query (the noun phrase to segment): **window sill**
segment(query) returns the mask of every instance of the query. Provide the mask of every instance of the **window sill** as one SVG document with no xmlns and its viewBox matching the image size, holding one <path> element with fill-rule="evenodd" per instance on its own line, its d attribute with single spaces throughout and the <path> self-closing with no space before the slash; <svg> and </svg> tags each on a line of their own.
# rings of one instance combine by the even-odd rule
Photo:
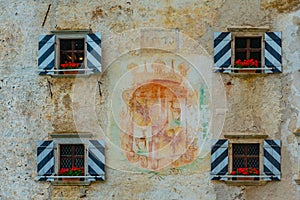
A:
<svg viewBox="0 0 300 200">
<path fill-rule="evenodd" d="M 56 34 L 87 34 L 91 31 L 90 30 L 84 29 L 80 29 L 76 30 L 52 30 L 51 33 Z"/>
<path fill-rule="evenodd" d="M 233 68 L 226 70 L 226 68 L 224 68 L 224 72 L 220 72 L 223 73 L 239 75 L 246 75 L 244 74 L 251 75 L 258 75 L 265 74 L 263 75 L 270 74 L 274 74 L 274 72 L 268 72 L 266 71 L 271 69 L 261 68 L 251 68 L 253 69 L 245 68 Z"/>
<path fill-rule="evenodd" d="M 91 74 L 53 74 L 55 75 L 51 75 L 51 77 L 58 78 L 87 78 L 91 76 Z"/>
<path fill-rule="evenodd" d="M 55 132 L 48 134 L 53 138 L 90 138 L 94 135 L 92 133 L 88 132 Z"/>
<path fill-rule="evenodd" d="M 232 132 L 229 132 L 224 134 L 224 137 L 228 139 L 264 139 L 268 138 L 268 135 L 260 133 L 239 133 L 241 132 L 236 133 Z"/>
<path fill-rule="evenodd" d="M 230 32 L 265 32 L 270 31 L 270 27 L 266 26 L 262 27 L 258 27 L 242 26 L 230 26 L 232 27 L 228 27 L 227 30 Z"/>
<path fill-rule="evenodd" d="M 300 185 L 300 179 L 294 179 L 297 184 Z"/>
<path fill-rule="evenodd" d="M 295 133 L 294 131 L 295 136 L 298 136 L 299 138 L 300 134 L 300 129 L 297 129 Z M 300 180 L 300 179 L 299 178 L 299 180 Z"/>
<path fill-rule="evenodd" d="M 265 75 L 272 74 L 283 73 L 281 72 L 272 72 L 273 68 L 267 67 L 266 66 L 255 68 L 235 68 L 231 66 L 229 67 L 214 67 L 215 72 L 217 72 L 225 74 L 243 75 L 245 74 L 250 75 Z"/>
<path fill-rule="evenodd" d="M 267 181 L 261 180 L 253 180 L 249 181 L 241 180 L 227 180 L 229 181 L 224 181 L 226 185 L 233 186 L 263 186 L 267 184 Z"/>
<path fill-rule="evenodd" d="M 86 186 L 90 185 L 91 182 L 89 181 L 57 181 L 59 180 L 51 182 L 53 184 L 51 185 L 58 186 Z"/>
</svg>

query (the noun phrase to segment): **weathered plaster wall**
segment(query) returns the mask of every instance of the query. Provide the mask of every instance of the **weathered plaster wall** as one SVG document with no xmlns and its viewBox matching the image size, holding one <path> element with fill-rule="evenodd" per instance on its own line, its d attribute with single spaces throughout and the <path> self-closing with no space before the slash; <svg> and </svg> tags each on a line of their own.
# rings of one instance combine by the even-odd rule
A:
<svg viewBox="0 0 300 200">
<path fill-rule="evenodd" d="M 221 0 L 191 1 L 169 0 L 148 2 L 132 0 L 124 1 L 71 0 L 41 1 L 14 1 L 0 1 L 0 105 L 1 115 L 0 120 L 1 152 L 0 163 L 2 167 L 1 174 L 0 199 L 162 199 L 300 199 L 300 188 L 293 180 L 298 177 L 297 139 L 292 132 L 300 128 L 300 102 L 299 32 L 300 20 L 299 1 L 263 0 Z M 102 48 L 104 69 L 109 67 L 114 60 L 109 59 L 130 51 L 134 45 L 125 40 L 114 41 L 109 39 L 128 30 L 147 27 L 176 28 L 192 40 L 198 42 L 213 57 L 212 36 L 214 31 L 226 31 L 227 26 L 269 26 L 271 30 L 283 32 L 283 74 L 237 77 L 239 76 L 222 75 L 227 97 L 228 109 L 223 132 L 261 132 L 282 141 L 282 181 L 269 183 L 265 186 L 253 187 L 235 187 L 210 181 L 209 172 L 209 156 L 204 157 L 201 172 L 189 174 L 171 173 L 162 175 L 163 179 L 156 177 L 150 179 L 148 174 L 134 174 L 110 168 L 110 158 L 108 153 L 107 180 L 87 187 L 69 187 L 53 186 L 49 183 L 36 181 L 36 141 L 47 139 L 50 132 L 71 132 L 76 131 L 91 132 L 102 138 L 108 132 L 110 120 L 110 103 L 106 101 L 111 95 L 107 87 L 103 84 L 101 97 L 98 90 L 98 81 L 107 77 L 96 76 L 86 79 L 56 78 L 37 76 L 37 40 L 39 34 L 48 34 L 51 30 L 74 29 L 89 29 L 102 32 L 103 37 Z M 91 101 L 77 94 L 84 94 L 89 90 L 94 94 Z M 50 11 L 43 27 L 46 11 L 51 3 Z M 74 93 L 74 88 L 82 92 Z M 96 118 L 88 113 L 95 113 Z"/>
</svg>

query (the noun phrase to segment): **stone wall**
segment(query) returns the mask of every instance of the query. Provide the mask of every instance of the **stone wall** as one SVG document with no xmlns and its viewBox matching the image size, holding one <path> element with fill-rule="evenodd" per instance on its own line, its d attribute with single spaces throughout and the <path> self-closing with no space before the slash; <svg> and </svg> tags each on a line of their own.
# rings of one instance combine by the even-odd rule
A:
<svg viewBox="0 0 300 200">
<path fill-rule="evenodd" d="M 127 0 L 127 1 L 68 0 L 16 1 L 0 1 L 0 105 L 1 115 L 0 119 L 1 153 L 0 162 L 2 167 L 1 174 L 0 199 L 173 199 L 299 199 L 300 188 L 294 181 L 298 176 L 298 141 L 293 133 L 300 128 L 300 80 L 299 64 L 300 58 L 300 36 L 299 32 L 300 20 L 299 1 L 261 0 L 230 0 L 182 1 L 178 0 L 148 1 Z M 125 54 L 135 54 L 135 43 L 131 42 L 137 29 L 155 27 L 167 29 L 176 29 L 184 35 L 185 41 L 181 43 L 179 54 L 196 64 L 200 50 L 208 53 L 212 63 L 213 55 L 213 31 L 226 31 L 229 26 L 269 26 L 272 31 L 283 31 L 283 74 L 248 76 L 243 77 L 221 74 L 228 109 L 222 132 L 244 132 L 263 133 L 274 139 L 280 139 L 282 143 L 282 180 L 278 182 L 271 182 L 263 186 L 228 186 L 223 183 L 210 180 L 210 158 L 209 154 L 202 158 L 198 173 L 185 173 L 171 172 L 150 178 L 147 173 L 131 173 L 114 168 L 110 145 L 107 147 L 107 181 L 93 183 L 89 186 L 53 186 L 50 182 L 37 182 L 36 163 L 36 141 L 49 139 L 49 134 L 55 132 L 90 132 L 104 139 L 110 132 L 109 126 L 111 118 L 111 91 L 106 83 L 114 73 L 123 75 L 119 70 L 108 70 L 112 63 L 118 61 L 118 57 Z M 67 30 L 69 29 L 88 29 L 102 33 L 102 59 L 104 74 L 86 78 L 52 78 L 48 76 L 39 76 L 37 72 L 37 63 L 38 35 L 48 34 L 53 30 Z M 94 96 L 82 100 L 78 94 L 84 94 L 89 90 Z M 98 84 L 99 79 L 103 82 L 99 96 Z M 81 114 L 78 118 L 74 118 L 74 110 Z M 74 94 L 74 89 L 82 91 Z M 123 35 L 128 38 L 121 41 Z M 48 15 L 45 14 L 50 7 Z M 96 119 L 89 114 L 95 115 Z"/>
</svg>

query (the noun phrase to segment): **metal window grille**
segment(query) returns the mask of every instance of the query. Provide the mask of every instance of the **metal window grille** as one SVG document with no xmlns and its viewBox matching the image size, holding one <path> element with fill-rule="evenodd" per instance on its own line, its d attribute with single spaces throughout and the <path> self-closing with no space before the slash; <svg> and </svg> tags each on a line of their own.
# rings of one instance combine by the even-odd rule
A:
<svg viewBox="0 0 300 200">
<path fill-rule="evenodd" d="M 237 170 L 235 169 L 240 168 L 252 167 L 258 169 L 259 169 L 259 144 L 233 144 L 233 170 Z"/>
<path fill-rule="evenodd" d="M 84 145 L 82 144 L 77 144 L 75 145 L 60 145 L 60 168 L 64 168 L 79 167 L 79 168 L 84 167 Z"/>
</svg>

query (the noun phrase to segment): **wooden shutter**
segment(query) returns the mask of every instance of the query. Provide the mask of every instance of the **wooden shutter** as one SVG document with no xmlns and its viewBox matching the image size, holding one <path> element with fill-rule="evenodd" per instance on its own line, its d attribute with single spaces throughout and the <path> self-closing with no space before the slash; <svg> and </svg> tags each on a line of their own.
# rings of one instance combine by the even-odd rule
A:
<svg viewBox="0 0 300 200">
<path fill-rule="evenodd" d="M 55 163 L 54 156 L 54 145 L 53 141 L 38 141 L 37 144 L 37 164 L 38 180 L 41 181 L 54 181 L 54 179 L 45 177 L 46 176 L 53 176 L 54 174 L 54 161 Z"/>
<path fill-rule="evenodd" d="M 105 180 L 105 145 L 104 140 L 91 140 L 89 141 L 88 150 L 88 174 L 91 176 L 100 176 L 102 177 L 93 178 L 89 178 L 90 181 L 101 180 Z"/>
<path fill-rule="evenodd" d="M 264 169 L 263 167 L 264 175 L 265 175 L 274 176 L 269 178 L 264 178 L 264 180 L 280 180 L 281 176 L 280 173 L 281 175 L 281 145 L 280 140 L 266 140 L 265 139 L 263 148 L 264 158 L 263 156 L 264 162 Z"/>
<path fill-rule="evenodd" d="M 222 139 L 221 140 L 217 140 L 217 142 L 212 146 L 211 153 L 211 179 L 214 180 L 228 180 L 228 178 L 222 177 L 219 176 L 228 174 L 228 140 Z"/>
<path fill-rule="evenodd" d="M 265 36 L 265 52 L 264 50 L 265 56 L 265 66 L 269 68 L 273 68 L 270 70 L 266 70 L 267 73 L 282 72 L 282 45 L 281 32 L 266 32 L 264 36 Z"/>
<path fill-rule="evenodd" d="M 92 73 L 100 73 L 101 71 L 101 55 L 102 57 L 101 50 L 101 33 L 97 32 L 99 33 L 88 34 L 86 39 L 87 43 L 87 49 L 86 53 L 87 59 L 87 66 L 88 68 L 93 70 Z"/>
<path fill-rule="evenodd" d="M 215 32 L 214 35 L 214 67 L 216 67 L 220 69 L 217 71 L 229 73 L 231 72 L 231 70 L 227 70 L 223 68 L 229 68 L 231 65 L 231 33 L 229 32 Z"/>
<path fill-rule="evenodd" d="M 53 75 L 54 73 L 54 71 L 46 71 L 49 70 L 54 70 L 55 60 L 55 35 L 51 34 L 49 35 L 43 35 L 39 36 L 38 53 L 38 66 L 39 74 L 42 75 Z"/>
</svg>

